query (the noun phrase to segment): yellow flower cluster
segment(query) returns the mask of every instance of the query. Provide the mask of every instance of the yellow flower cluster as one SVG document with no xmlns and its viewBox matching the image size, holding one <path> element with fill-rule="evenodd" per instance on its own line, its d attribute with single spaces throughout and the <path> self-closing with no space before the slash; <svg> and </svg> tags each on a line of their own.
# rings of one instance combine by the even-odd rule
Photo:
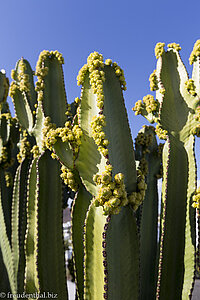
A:
<svg viewBox="0 0 200 300">
<path fill-rule="evenodd" d="M 11 187 L 13 184 L 13 178 L 11 173 L 9 172 L 5 172 L 5 177 L 6 187 Z"/>
<path fill-rule="evenodd" d="M 75 103 L 79 105 L 81 100 L 79 97 L 76 97 L 74 101 L 75 101 Z"/>
<path fill-rule="evenodd" d="M 4 146 L 3 148 L 2 146 L 0 160 L 0 164 L 3 164 L 7 162 L 8 158 L 7 148 Z"/>
<path fill-rule="evenodd" d="M 77 78 L 77 84 L 78 86 L 83 85 L 85 78 L 86 75 L 88 71 L 88 66 L 89 65 L 85 64 L 83 66 L 79 71 Z"/>
<path fill-rule="evenodd" d="M 198 137 L 200 137 L 200 124 L 198 124 L 191 130 L 191 134 L 196 135 Z M 195 113 L 194 117 L 195 121 L 200 122 L 200 106 L 198 106 L 195 111 Z"/>
<path fill-rule="evenodd" d="M 163 88 L 159 90 L 162 95 L 165 95 L 165 89 Z"/>
<path fill-rule="evenodd" d="M 78 188 L 78 184 L 76 183 L 75 178 L 73 171 L 68 168 L 64 166 L 61 167 L 61 172 L 62 172 L 60 176 L 63 180 L 65 184 L 69 186 L 72 190 L 72 191 L 76 192 Z"/>
<path fill-rule="evenodd" d="M 200 106 L 198 106 L 195 111 L 195 120 L 199 122 L 200 122 Z"/>
<path fill-rule="evenodd" d="M 128 200 L 129 202 L 132 206 L 135 212 L 137 210 L 140 205 L 141 205 L 143 201 L 145 196 L 145 192 L 147 188 L 147 184 L 145 182 L 145 176 L 140 169 L 137 172 L 137 191 L 132 193 L 132 194 L 128 196 Z"/>
<path fill-rule="evenodd" d="M 56 129 L 56 125 L 52 123 L 51 124 L 51 119 L 48 115 L 48 117 L 45 117 L 42 131 L 43 135 L 43 150 L 45 150 L 47 148 L 52 151 L 53 149 L 52 150 L 52 145 L 56 143 L 56 141 L 57 141 L 53 135 L 52 136 L 51 138 L 50 134 L 48 138 L 47 137 L 48 134 L 51 130 L 52 132 Z"/>
<path fill-rule="evenodd" d="M 156 44 L 155 49 L 155 55 L 157 59 L 162 56 L 163 52 L 164 54 L 164 49 L 165 43 L 162 43 L 160 42 Z"/>
<path fill-rule="evenodd" d="M 0 119 L 6 118 L 6 120 L 12 119 L 12 117 L 10 113 L 3 113 L 0 115 Z"/>
<path fill-rule="evenodd" d="M 192 201 L 193 199 L 193 203 L 192 206 L 195 208 L 200 209 L 200 186 L 196 191 L 194 195 L 193 196 Z"/>
<path fill-rule="evenodd" d="M 72 126 L 71 122 L 69 121 L 66 122 L 64 127 L 56 128 L 55 124 L 50 123 L 50 117 L 46 117 L 44 123 L 43 134 L 44 138 L 43 143 L 45 149 L 46 146 L 49 150 L 53 150 L 52 146 L 57 142 L 57 138 L 61 138 L 62 142 L 69 142 L 72 148 L 75 155 L 78 153 L 81 142 L 82 131 L 80 127 L 77 125 Z"/>
<path fill-rule="evenodd" d="M 189 60 L 189 61 L 191 65 L 196 61 L 198 56 L 200 56 L 200 40 L 197 40 L 193 48 L 193 52 L 192 50 Z"/>
<path fill-rule="evenodd" d="M 6 169 L 10 167 L 14 164 L 15 159 L 14 158 L 10 158 L 9 160 L 8 151 L 8 150 L 6 146 L 5 146 L 1 148 L 0 160 L 0 164 L 1 168 Z"/>
<path fill-rule="evenodd" d="M 191 130 L 191 134 L 196 135 L 198 137 L 200 137 L 200 124 L 198 124 Z"/>
<path fill-rule="evenodd" d="M 94 139 L 94 140 L 98 147 L 98 149 L 102 154 L 105 157 L 107 157 L 108 153 L 108 151 L 107 147 L 109 143 L 110 142 L 106 139 L 105 134 L 103 130 L 103 128 L 106 124 L 105 117 L 104 115 L 97 115 L 99 116 L 94 116 L 91 123 L 92 131 L 92 135 Z"/>
<path fill-rule="evenodd" d="M 185 84 L 187 90 L 192 96 L 196 96 L 197 95 L 196 90 L 196 88 L 193 80 L 191 79 L 190 79 L 186 81 Z"/>
<path fill-rule="evenodd" d="M 161 125 L 157 124 L 159 125 L 156 125 L 156 127 L 155 131 L 159 139 L 161 139 L 166 140 L 167 138 L 167 134 L 168 134 L 167 130 L 162 129 Z"/>
<path fill-rule="evenodd" d="M 155 91 L 158 90 L 158 82 L 156 72 L 156 70 L 154 70 L 152 74 L 151 74 L 149 78 L 150 84 L 150 89 L 151 91 Z"/>
<path fill-rule="evenodd" d="M 118 214 L 125 205 L 131 204 L 131 205 L 135 211 L 142 202 L 144 198 L 147 186 L 145 182 L 145 176 L 140 168 L 137 172 L 137 191 L 128 196 L 125 188 L 124 179 L 124 175 L 121 173 L 119 173 L 114 176 L 114 181 L 112 178 L 112 167 L 110 164 L 106 166 L 106 170 L 100 175 L 96 174 L 93 179 L 95 183 L 99 186 L 98 193 L 97 197 L 95 198 L 94 202 L 96 206 L 102 206 L 104 211 L 104 215 Z"/>
<path fill-rule="evenodd" d="M 142 100 L 138 100 L 135 104 L 134 108 L 131 109 L 134 111 L 135 111 L 135 115 L 143 114 L 145 111 L 146 108 L 147 113 L 153 113 L 157 111 L 158 111 L 159 104 L 157 100 L 154 99 L 153 95 L 147 95 L 143 97 L 143 102 Z"/>
<path fill-rule="evenodd" d="M 24 158 L 30 155 L 31 150 L 31 146 L 29 141 L 27 139 L 27 134 L 25 130 L 23 133 L 23 138 L 20 143 L 20 150 L 18 154 L 17 155 L 17 159 L 20 164 Z"/>
<path fill-rule="evenodd" d="M 142 100 L 138 100 L 135 104 L 134 108 L 131 109 L 134 111 L 135 111 L 135 115 L 137 115 L 142 114 L 142 113 L 144 110 L 144 103 L 143 105 Z"/>
<path fill-rule="evenodd" d="M 150 113 L 157 111 L 158 107 L 158 102 L 154 99 L 153 95 L 147 95 L 143 97 L 143 102 L 145 105 L 146 110 L 149 114 Z"/>
<path fill-rule="evenodd" d="M 172 48 L 176 50 L 176 51 L 180 51 L 181 49 L 180 44 L 175 43 L 171 43 L 167 45 L 168 48 Z"/>
<path fill-rule="evenodd" d="M 114 181 L 112 178 L 112 167 L 111 165 L 107 165 L 105 170 L 101 175 L 97 174 L 94 177 L 94 181 L 98 186 L 99 184 L 98 194 L 94 201 L 96 206 L 102 206 L 105 215 L 116 214 L 120 212 L 122 207 L 127 205 L 128 204 L 128 200 L 124 182 L 124 175 L 121 173 L 119 173 L 114 176 Z"/>
<path fill-rule="evenodd" d="M 34 160 L 35 158 L 39 157 L 40 153 L 39 147 L 36 145 L 34 145 L 31 150 L 32 151 L 30 151 L 33 155 Z"/>
<path fill-rule="evenodd" d="M 13 80 L 10 85 L 9 94 L 10 97 L 13 98 L 14 98 L 15 95 L 18 89 L 18 86 L 17 85 Z"/>
</svg>

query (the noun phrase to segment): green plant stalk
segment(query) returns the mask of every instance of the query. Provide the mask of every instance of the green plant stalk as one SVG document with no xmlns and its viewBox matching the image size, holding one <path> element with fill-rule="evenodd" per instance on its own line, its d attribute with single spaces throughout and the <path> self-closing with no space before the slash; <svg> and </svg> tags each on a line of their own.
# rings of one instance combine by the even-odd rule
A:
<svg viewBox="0 0 200 300">
<path fill-rule="evenodd" d="M 157 293 L 156 298 L 167 299 L 188 299 L 192 292 L 194 278 L 195 252 L 195 242 L 194 238 L 195 232 L 194 219 L 195 211 L 191 206 L 192 195 L 195 191 L 196 179 L 196 167 L 193 149 L 194 143 L 193 131 L 197 123 L 194 116 L 196 107 L 199 105 L 199 99 L 193 87 L 188 88 L 190 82 L 185 68 L 178 53 L 180 46 L 176 44 L 170 44 L 168 51 L 164 51 L 164 44 L 161 43 L 156 45 L 156 55 L 158 59 L 156 72 L 157 82 L 156 101 L 154 102 L 159 108 L 159 113 L 153 110 L 153 120 L 158 122 L 157 132 L 162 134 L 167 140 L 164 147 L 163 156 L 163 166 L 164 174 L 163 178 L 162 197 L 161 233 L 160 246 L 160 254 L 158 272 Z M 143 107 L 144 111 L 147 109 L 146 103 Z"/>
<path fill-rule="evenodd" d="M 29 178 L 28 207 L 28 224 L 25 243 L 26 247 L 26 258 L 25 289 L 27 293 L 40 292 L 46 292 L 50 291 L 55 294 L 56 294 L 58 299 L 68 299 L 67 293 L 64 257 L 63 231 L 62 226 L 62 183 L 59 174 L 60 174 L 59 163 L 51 158 L 49 151 L 46 151 L 39 159 L 35 159 L 33 162 Z M 51 169 L 53 175 L 49 178 L 49 170 Z M 44 228 L 48 228 L 47 232 Z"/>
<path fill-rule="evenodd" d="M 79 189 L 74 200 L 72 210 L 72 239 L 73 249 L 74 265 L 76 284 L 79 299 L 83 300 L 84 298 L 84 242 L 83 244 L 84 238 L 84 224 L 86 216 L 87 211 L 92 199 L 92 196 L 85 188 L 80 182 L 79 185 Z"/>
<path fill-rule="evenodd" d="M 135 142 L 136 156 L 136 160 L 139 160 L 139 168 L 146 169 L 146 178 L 147 188 L 144 200 L 138 211 L 139 232 L 140 242 L 140 299 L 155 299 L 157 274 L 158 254 L 158 189 L 157 185 L 159 176 L 161 171 L 161 154 L 158 153 L 158 147 L 155 134 L 155 128 L 151 126 L 144 126 L 139 132 Z"/>
<path fill-rule="evenodd" d="M 136 173 L 133 146 L 127 119 L 127 115 L 122 94 L 120 82 L 111 66 L 105 65 L 102 69 L 105 75 L 105 80 L 102 87 L 103 89 L 104 103 L 103 108 L 100 98 L 91 85 L 91 76 L 90 72 L 86 71 L 84 79 L 82 83 L 83 87 L 82 89 L 80 106 L 78 115 L 79 123 L 83 131 L 78 159 L 75 161 L 75 165 L 86 188 L 95 198 L 98 194 L 98 187 L 94 181 L 94 175 L 103 173 L 106 169 L 106 165 L 112 165 L 113 168 L 112 175 L 122 172 L 125 177 L 125 183 L 128 195 L 136 190 Z M 106 299 L 112 299 L 113 295 L 123 295 L 131 300 L 133 295 L 138 295 L 138 282 L 133 280 L 137 277 L 138 260 L 137 253 L 138 249 L 137 230 L 135 222 L 135 217 L 131 208 L 123 208 L 121 214 L 111 217 L 111 226 L 109 231 L 109 224 L 110 218 L 103 215 L 103 211 L 101 207 L 95 207 L 94 203 L 92 202 L 87 213 L 85 224 L 84 244 L 85 248 L 84 271 L 85 284 L 84 289 L 84 299 L 99 299 L 100 296 Z M 105 146 L 101 151 L 95 142 L 92 122 L 100 116 L 104 116 L 106 124 L 103 130 L 105 137 L 108 141 L 108 154 Z M 134 255 L 134 260 L 129 256 L 124 261 L 127 268 L 119 269 L 123 263 L 123 253 L 126 253 L 128 247 Z M 120 257 L 116 255 L 112 258 L 113 249 L 119 248 L 121 253 Z M 125 292 L 126 286 L 125 280 L 134 283 L 132 287 Z M 131 226 L 131 230 L 126 224 L 126 211 L 129 216 Z M 120 224 L 126 225 L 127 232 L 127 239 L 123 236 L 124 232 Z M 125 244 L 121 243 L 120 238 L 124 238 Z M 109 232 L 107 239 L 105 236 L 108 228 Z M 108 254 L 110 262 L 105 260 Z M 128 271 L 135 270 L 135 273 Z M 108 281 L 109 275 L 111 279 Z"/>
</svg>

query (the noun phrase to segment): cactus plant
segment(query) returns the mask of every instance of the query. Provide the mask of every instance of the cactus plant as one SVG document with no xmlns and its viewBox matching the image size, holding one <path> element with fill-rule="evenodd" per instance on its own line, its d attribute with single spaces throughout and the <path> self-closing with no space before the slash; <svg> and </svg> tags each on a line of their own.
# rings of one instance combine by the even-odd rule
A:
<svg viewBox="0 0 200 300">
<path fill-rule="evenodd" d="M 150 77 L 150 89 L 156 92 L 156 101 L 151 94 L 137 102 L 134 108 L 136 114 L 141 114 L 152 123 L 157 122 L 157 127 L 142 127 L 136 139 L 134 148 L 123 98 L 123 92 L 126 88 L 123 69 L 110 59 L 104 60 L 102 55 L 97 52 L 92 52 L 77 77 L 78 84 L 82 86 L 81 96 L 76 98 L 72 105 L 67 104 L 62 67 L 64 60 L 58 51 L 43 51 L 38 59 L 35 74 L 27 60 L 21 57 L 12 73 L 13 81 L 10 86 L 10 95 L 14 103 L 16 118 L 11 117 L 6 100 L 9 84 L 4 73 L 0 73 L 0 226 L 0 261 L 3 277 L 0 281 L 0 289 L 5 292 L 35 294 L 50 292 L 56 294 L 58 300 L 68 299 L 64 253 L 62 221 L 63 196 L 74 196 L 72 208 L 72 229 L 73 259 L 77 292 L 77 298 L 82 300 L 109 299 L 190 299 L 194 281 L 196 243 L 195 222 L 195 208 L 199 209 L 199 190 L 196 190 L 196 166 L 194 152 L 194 134 L 199 135 L 199 70 L 200 42 L 196 43 L 190 60 L 194 65 L 192 79 L 189 78 L 179 55 L 180 46 L 172 42 L 165 53 L 163 42 L 156 45 L 157 68 Z M 163 171 L 163 180 L 159 245 L 157 241 L 158 235 L 158 216 L 159 212 L 157 182 Z M 165 144 L 158 145 L 155 134 L 166 140 Z M 39 79 L 34 85 L 34 75 Z"/>
<path fill-rule="evenodd" d="M 192 205 L 192 197 L 195 192 L 196 186 L 196 165 L 194 151 L 194 134 L 198 135 L 199 121 L 197 116 L 199 104 L 199 93 L 198 66 L 197 62 L 199 58 L 198 54 L 199 48 L 195 46 L 190 59 L 194 64 L 192 79 L 190 79 L 179 55 L 180 45 L 173 43 L 168 45 L 168 51 L 164 50 L 164 43 L 158 43 L 155 49 L 155 53 L 158 60 L 156 69 L 150 77 L 150 84 L 151 90 L 156 90 L 156 100 L 150 95 L 144 97 L 142 101 L 137 102 L 134 108 L 136 114 L 141 114 L 148 119 L 151 123 L 157 122 L 156 131 L 159 137 L 166 139 L 163 151 L 163 175 L 162 198 L 160 249 L 158 268 L 157 290 L 156 299 L 188 299 L 192 292 L 194 280 L 196 243 L 195 222 L 195 211 Z"/>
<path fill-rule="evenodd" d="M 157 183 L 158 185 L 158 179 L 162 177 L 162 166 L 161 159 L 163 144 L 157 144 L 155 129 L 153 126 L 144 126 L 139 132 L 135 140 L 135 146 L 136 162 L 139 162 L 138 166 L 145 175 L 147 185 L 147 189 L 145 194 L 145 198 L 142 204 L 137 211 L 137 216 L 140 241 L 140 299 L 154 299 L 156 290 L 157 266 L 158 230 L 158 217 L 159 213 L 158 190 Z"/>
<path fill-rule="evenodd" d="M 136 191 L 137 187 L 137 180 L 133 146 L 121 89 L 125 89 L 125 83 L 122 71 L 118 65 L 110 60 L 103 61 L 103 56 L 94 51 L 88 58 L 88 62 L 80 71 L 78 77 L 78 84 L 82 84 L 82 91 L 78 109 L 78 123 L 82 130 L 80 149 L 74 165 L 80 176 L 78 194 L 75 200 L 72 214 L 74 255 L 78 293 L 80 299 L 89 299 L 110 298 L 120 299 L 138 296 L 138 277 L 139 267 L 136 220 L 131 206 L 136 205 L 136 201 L 145 185 Z M 129 251 L 128 258 L 123 255 L 123 251 Z M 85 231 L 74 231 L 81 226 Z M 56 143 L 52 146 L 59 157 L 59 154 L 56 150 Z M 144 175 L 140 174 L 141 187 Z M 112 251 L 118 248 L 118 252 Z M 119 275 L 118 269 L 122 270 Z M 76 236 L 78 232 L 80 239 Z M 79 239 L 84 240 L 82 244 Z M 117 259 L 119 254 L 121 259 Z M 122 147 L 126 144 L 127 148 Z"/>
<path fill-rule="evenodd" d="M 67 117 L 65 113 L 67 105 L 63 81 L 62 64 L 63 63 L 62 56 L 57 52 L 50 52 L 44 51 L 40 56 L 36 70 L 39 83 L 34 87 L 33 72 L 28 61 L 22 58 L 18 62 L 15 69 L 12 73 L 13 81 L 10 88 L 10 96 L 12 97 L 18 122 L 18 126 L 21 133 L 19 143 L 17 141 L 17 135 L 15 138 L 15 146 L 19 145 L 19 153 L 14 153 L 18 160 L 18 168 L 11 173 L 15 175 L 14 185 L 12 192 L 12 217 L 7 219 L 12 220 L 11 241 L 7 235 L 9 224 L 5 224 L 5 214 L 10 211 L 7 209 L 1 210 L 1 228 L 3 231 L 1 248 L 8 275 L 10 286 L 12 293 L 22 292 L 33 293 L 52 292 L 59 295 L 60 299 L 67 299 L 66 277 L 65 268 L 62 223 L 62 208 L 63 204 L 62 195 L 63 187 L 60 175 L 60 164 L 52 159 L 43 139 L 43 129 L 45 121 L 45 116 L 49 116 L 58 125 L 63 124 Z M 52 98 L 56 94 L 61 107 L 61 111 L 57 113 L 52 105 Z M 5 140 L 5 125 L 1 121 L 1 137 Z M 52 168 L 52 175 L 49 179 L 49 168 Z M 6 202 L 6 195 L 4 193 L 2 201 Z M 5 114 L 1 113 L 2 121 Z M 3 157 L 3 151 L 5 147 L 2 147 L 2 159 Z M 48 276 L 50 272 L 54 276 Z"/>
</svg>

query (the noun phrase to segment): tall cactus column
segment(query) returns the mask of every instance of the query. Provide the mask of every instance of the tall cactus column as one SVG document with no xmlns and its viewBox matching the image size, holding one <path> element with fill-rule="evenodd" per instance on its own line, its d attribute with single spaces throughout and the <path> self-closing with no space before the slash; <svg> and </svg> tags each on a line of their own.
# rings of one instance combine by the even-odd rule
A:
<svg viewBox="0 0 200 300">
<path fill-rule="evenodd" d="M 24 131 L 20 141 L 20 150 L 17 158 L 22 166 L 28 157 L 32 160 L 29 171 L 27 187 L 27 192 L 23 195 L 27 201 L 27 225 L 26 229 L 20 227 L 19 230 L 22 231 L 21 244 L 25 250 L 20 257 L 20 275 L 18 279 L 18 288 L 20 292 L 24 290 L 28 293 L 36 293 L 50 292 L 57 296 L 58 299 L 68 299 L 66 280 L 66 270 L 64 254 L 62 213 L 63 199 L 62 190 L 63 188 L 60 176 L 60 164 L 57 160 L 53 160 L 48 149 L 47 129 L 63 126 L 67 118 L 66 114 L 67 104 L 63 76 L 62 64 L 64 62 L 61 54 L 57 51 L 43 51 L 40 56 L 36 68 L 36 74 L 39 79 L 34 87 L 33 72 L 27 60 L 23 59 L 19 60 L 12 74 L 13 81 L 11 85 L 10 94 L 13 99 L 16 115 L 21 127 Z M 16 204 L 13 208 L 13 216 L 20 217 L 16 213 L 20 207 Z M 20 181 L 25 175 L 18 172 Z"/>
<path fill-rule="evenodd" d="M 78 83 L 83 85 L 78 112 L 79 123 L 83 132 L 79 153 L 75 165 L 86 188 L 93 198 L 86 215 L 84 227 L 84 266 L 83 275 L 85 284 L 83 295 L 79 293 L 80 299 L 131 299 L 138 296 L 139 289 L 138 284 L 138 241 L 135 215 L 132 207 L 137 208 L 137 203 L 143 198 L 139 191 L 145 187 L 141 174 L 141 189 L 137 189 L 137 181 L 133 145 L 130 133 L 122 92 L 126 88 L 122 69 L 109 59 L 103 62 L 103 56 L 94 51 L 88 58 L 87 64 L 81 70 L 78 77 Z M 77 278 L 82 270 L 77 268 Z"/>
<path fill-rule="evenodd" d="M 145 175 L 147 187 L 144 200 L 137 212 L 137 217 L 139 230 L 140 244 L 140 300 L 151 299 L 155 299 L 157 272 L 158 246 L 158 217 L 159 213 L 158 196 L 158 179 L 162 177 L 162 166 L 161 161 L 163 144 L 158 145 L 156 139 L 155 128 L 152 126 L 143 126 L 135 140 L 135 151 L 136 161 L 139 161 L 138 167 Z"/>
<path fill-rule="evenodd" d="M 150 77 L 150 82 L 151 90 L 156 90 L 156 100 L 151 96 L 147 97 L 152 100 L 148 102 L 145 96 L 143 102 L 139 100 L 134 109 L 137 114 L 142 114 L 151 122 L 157 122 L 156 131 L 159 137 L 166 139 L 163 151 L 163 175 L 162 198 L 161 232 L 160 243 L 160 255 L 158 269 L 157 294 L 156 295 L 157 299 L 188 299 L 193 287 L 195 264 L 195 211 L 192 206 L 192 196 L 195 191 L 196 185 L 196 165 L 194 153 L 194 129 L 197 124 L 195 117 L 195 110 L 199 103 L 199 98 L 196 92 L 194 81 L 188 78 L 187 72 L 182 62 L 179 54 L 180 46 L 174 43 L 168 45 L 168 50 L 165 52 L 163 43 L 158 43 L 155 49 L 155 53 L 158 60 L 157 64 L 157 68 Z"/>
</svg>

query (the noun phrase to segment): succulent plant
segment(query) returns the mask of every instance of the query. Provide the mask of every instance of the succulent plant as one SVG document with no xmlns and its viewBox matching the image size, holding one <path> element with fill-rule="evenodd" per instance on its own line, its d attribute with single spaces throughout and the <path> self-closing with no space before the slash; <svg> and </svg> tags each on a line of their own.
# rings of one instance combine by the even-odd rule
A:
<svg viewBox="0 0 200 300">
<path fill-rule="evenodd" d="M 198 117 L 199 97 L 199 72 L 198 57 L 199 42 L 197 42 L 191 55 L 190 62 L 194 64 L 192 78 L 189 80 L 187 72 L 179 54 L 180 48 L 179 44 L 172 43 L 168 45 L 168 51 L 164 50 L 164 43 L 157 43 L 155 50 L 155 54 L 158 60 L 156 70 L 150 78 L 150 85 L 152 90 L 156 90 L 156 99 L 151 101 L 149 106 L 145 100 L 139 102 L 140 106 L 138 111 L 138 104 L 135 105 L 134 109 L 137 114 L 141 114 L 148 119 L 151 123 L 156 122 L 156 132 L 158 137 L 166 140 L 163 150 L 163 162 L 162 208 L 161 219 L 160 252 L 159 257 L 158 268 L 157 291 L 156 295 L 157 299 L 188 299 L 192 292 L 194 281 L 196 242 L 195 210 L 192 206 L 192 199 L 196 189 L 196 164 L 194 150 L 194 134 L 198 135 L 199 121 Z"/>
<path fill-rule="evenodd" d="M 195 46 L 189 61 L 194 64 L 192 77 L 190 80 L 179 55 L 180 45 L 173 43 L 168 45 L 168 51 L 164 50 L 164 43 L 157 43 L 155 53 L 158 60 L 157 67 L 150 76 L 150 91 L 156 91 L 156 97 L 149 94 L 135 104 L 134 110 L 136 114 L 141 114 L 155 126 L 143 126 L 135 140 L 135 149 L 133 144 L 123 97 L 123 92 L 126 88 L 124 73 L 117 63 L 109 59 L 104 60 L 102 55 L 97 52 L 91 53 L 78 75 L 77 80 L 82 87 L 81 96 L 76 98 L 72 104 L 67 103 L 62 67 L 64 60 L 59 51 L 44 51 L 40 54 L 35 73 L 26 59 L 21 58 L 12 72 L 13 81 L 10 86 L 9 93 L 13 100 L 16 116 L 12 118 L 6 101 L 9 84 L 4 72 L 0 72 L 0 263 L 1 270 L 0 290 L 4 292 L 35 294 L 37 298 L 45 292 L 51 292 L 61 300 L 68 298 L 64 252 L 62 214 L 68 198 L 73 197 L 72 212 L 72 227 L 73 261 L 77 294 L 77 298 L 83 300 L 116 299 L 189 299 L 193 290 L 196 256 L 200 255 L 196 247 L 196 209 L 199 214 L 199 189 L 196 189 L 196 165 L 194 151 L 195 134 L 200 137 L 200 102 L 199 73 L 200 41 Z M 157 182 L 163 176 L 161 212 L 161 218 L 159 223 L 159 207 Z M 164 144 L 157 144 L 156 133 L 159 138 L 166 140 Z M 34 76 L 39 80 L 34 84 Z"/>
</svg>

